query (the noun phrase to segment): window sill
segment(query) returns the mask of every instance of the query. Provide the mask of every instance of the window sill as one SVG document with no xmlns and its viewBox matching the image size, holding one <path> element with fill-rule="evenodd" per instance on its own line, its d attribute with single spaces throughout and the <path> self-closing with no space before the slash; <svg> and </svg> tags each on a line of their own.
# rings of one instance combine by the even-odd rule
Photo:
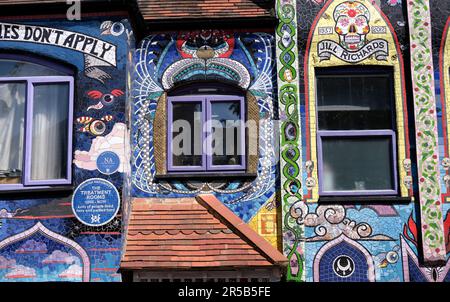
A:
<svg viewBox="0 0 450 302">
<path fill-rule="evenodd" d="M 319 197 L 318 202 L 324 204 L 348 204 L 367 203 L 384 205 L 399 204 L 407 204 L 413 202 L 411 197 L 386 196 L 327 196 Z"/>
<path fill-rule="evenodd" d="M 257 177 L 256 173 L 229 172 L 223 173 L 225 172 L 205 173 L 176 173 L 170 173 L 162 175 L 156 175 L 155 178 L 163 180 L 184 179 L 209 179 L 207 180 L 216 179 L 224 179 L 224 178 L 228 179 L 232 178 L 233 179 L 253 179 Z"/>
<path fill-rule="evenodd" d="M 43 193 L 38 196 L 40 198 L 50 198 L 53 196 L 70 195 L 74 192 L 74 187 L 70 185 L 65 186 L 43 187 L 32 187 L 13 189 L 4 189 L 2 190 L 0 185 L 0 197 L 5 198 L 11 197 L 14 198 L 24 198 L 37 197 L 35 196 L 30 196 L 36 193 Z"/>
</svg>

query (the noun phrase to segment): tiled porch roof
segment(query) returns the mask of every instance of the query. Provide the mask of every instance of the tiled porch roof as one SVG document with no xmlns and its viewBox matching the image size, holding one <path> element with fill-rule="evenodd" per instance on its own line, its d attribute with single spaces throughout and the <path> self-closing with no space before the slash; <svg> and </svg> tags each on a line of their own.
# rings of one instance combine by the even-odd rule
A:
<svg viewBox="0 0 450 302">
<path fill-rule="evenodd" d="M 283 266 L 287 265 L 287 259 L 277 250 L 255 232 L 212 195 L 202 195 L 196 198 L 172 199 L 134 199 L 127 232 L 125 252 L 121 262 L 121 270 L 183 269 L 200 268 L 206 269 L 223 268 L 267 267 L 274 266 Z"/>
</svg>

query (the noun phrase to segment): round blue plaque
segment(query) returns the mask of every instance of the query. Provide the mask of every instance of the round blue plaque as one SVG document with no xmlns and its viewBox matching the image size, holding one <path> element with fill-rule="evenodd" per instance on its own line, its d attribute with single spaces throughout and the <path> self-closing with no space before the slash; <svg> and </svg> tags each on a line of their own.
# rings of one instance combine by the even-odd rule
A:
<svg viewBox="0 0 450 302">
<path fill-rule="evenodd" d="M 77 219 L 85 225 L 97 227 L 109 223 L 118 213 L 120 206 L 120 197 L 117 189 L 113 184 L 106 180 L 98 178 L 92 178 L 94 179 L 89 179 L 80 184 L 75 191 L 72 198 L 72 209 Z"/>
<path fill-rule="evenodd" d="M 119 168 L 120 164 L 120 160 L 119 156 L 115 153 L 111 151 L 105 151 L 98 156 L 96 162 L 97 168 L 101 173 L 106 175 L 110 175 L 116 172 Z"/>
</svg>

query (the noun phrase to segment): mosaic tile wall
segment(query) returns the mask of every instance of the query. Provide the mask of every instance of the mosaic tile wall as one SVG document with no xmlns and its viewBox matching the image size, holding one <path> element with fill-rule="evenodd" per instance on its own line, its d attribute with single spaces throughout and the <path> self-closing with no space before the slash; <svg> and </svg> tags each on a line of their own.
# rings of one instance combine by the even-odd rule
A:
<svg viewBox="0 0 450 302">
<path fill-rule="evenodd" d="M 306 210 L 302 198 L 302 186 L 301 177 L 303 169 L 301 163 L 301 142 L 303 134 L 301 130 L 300 112 L 299 81 L 297 35 L 298 28 L 296 2 L 292 1 L 276 1 L 276 10 L 279 23 L 276 30 L 276 34 L 279 106 L 280 118 L 280 157 L 282 214 L 282 231 L 285 239 L 283 243 L 283 251 L 289 261 L 286 279 L 296 281 L 300 281 L 304 279 L 303 257 L 304 243 L 301 239 L 303 234 L 303 226 L 298 220 Z"/>
<path fill-rule="evenodd" d="M 311 0 L 297 0 L 297 9 L 300 86 L 300 107 L 302 127 L 302 164 L 304 169 L 302 178 L 303 200 L 296 217 L 296 222 L 304 228 L 304 234 L 301 239 L 304 244 L 303 250 L 305 274 L 304 281 L 310 282 L 327 281 L 386 281 L 390 282 L 417 281 L 450 281 L 449 242 L 450 206 L 446 199 L 449 164 L 445 131 L 446 117 L 442 110 L 443 105 L 440 97 L 443 90 L 440 83 L 439 65 L 447 64 L 439 56 L 446 24 L 450 14 L 449 5 L 440 1 L 431 1 L 432 14 L 434 67 L 436 80 L 437 108 L 439 137 L 441 182 L 443 219 L 445 227 L 446 261 L 438 263 L 434 266 L 424 265 L 419 252 L 421 248 L 421 234 L 420 215 L 415 211 L 415 203 L 386 205 L 361 203 L 356 202 L 349 205 L 329 205 L 317 204 L 317 195 L 314 199 L 314 183 L 309 178 L 314 175 L 315 162 L 311 160 L 311 144 L 315 144 L 315 137 L 306 135 L 314 121 L 309 116 L 308 97 L 312 92 L 309 86 L 308 63 L 309 57 L 305 58 L 311 46 L 311 41 L 316 41 L 310 34 L 311 28 L 319 24 L 329 23 L 330 32 L 322 25 L 321 34 L 326 37 L 332 37 L 336 25 L 332 14 L 325 9 L 329 6 L 335 7 L 346 0 L 323 1 Z M 407 33 L 408 20 L 406 13 L 406 4 L 399 0 L 384 0 L 370 1 L 362 0 L 358 1 L 369 9 L 373 21 L 380 25 L 386 21 L 387 35 L 390 31 L 395 33 L 389 43 L 389 51 L 396 50 L 396 54 L 390 54 L 386 61 L 403 59 L 405 66 L 409 66 L 410 48 Z M 404 132 L 405 141 L 410 141 L 410 147 L 404 148 L 408 166 L 399 161 L 399 166 L 406 168 L 402 181 L 406 190 L 402 191 L 403 196 L 418 196 L 416 153 L 414 131 Z M 396 103 L 397 115 L 403 116 L 405 124 L 414 125 L 414 109 L 409 68 L 400 73 L 400 84 L 396 84 L 396 90 L 406 89 L 400 93 L 400 103 Z M 349 65 L 358 64 L 371 65 L 378 64 L 377 53 L 372 53 L 369 57 L 357 63 L 342 61 L 331 55 L 331 65 Z M 292 234 L 286 231 L 283 235 L 284 245 L 294 244 Z M 317 62 L 322 58 L 317 51 L 313 53 Z M 368 42 L 379 37 L 369 35 Z M 405 110 L 397 110 L 401 103 Z"/>
<path fill-rule="evenodd" d="M 165 197 L 170 198 L 194 196 L 201 193 L 213 193 L 228 207 L 245 222 L 257 219 L 258 213 L 276 211 L 277 204 L 275 199 L 277 172 L 276 150 L 277 138 L 274 120 L 277 114 L 276 99 L 276 74 L 274 58 L 275 52 L 273 34 L 262 32 L 230 31 L 202 29 L 194 31 L 177 33 L 173 32 L 163 33 L 146 37 L 137 47 L 134 58 L 135 68 L 132 95 L 133 99 L 132 140 L 132 188 L 131 192 L 133 197 Z M 256 179 L 246 180 L 235 179 L 214 181 L 200 180 L 177 180 L 157 179 L 153 135 L 153 125 L 159 99 L 181 81 L 199 80 L 230 81 L 257 99 L 260 123 L 259 132 L 259 155 L 257 175 Z M 263 224 L 268 226 L 259 232 L 270 237 L 273 244 L 276 240 L 276 228 L 267 224 Z M 211 57 L 200 59 L 196 53 L 202 47 L 212 49 Z M 269 228 L 273 234 L 266 234 Z"/>
<path fill-rule="evenodd" d="M 117 48 L 114 61 L 107 63 L 96 60 L 79 51 L 48 44 L 40 44 L 18 41 L 0 41 L 0 52 L 28 52 L 67 63 L 77 70 L 75 77 L 73 182 L 74 189 L 87 179 L 100 178 L 108 180 L 122 193 L 123 176 L 129 169 L 126 155 L 127 119 L 125 113 L 127 86 L 127 69 L 130 59 L 129 50 L 132 43 L 133 34 L 127 19 L 115 17 L 101 19 L 93 18 L 85 18 L 78 22 L 70 22 L 63 20 L 40 20 L 32 21 L 10 20 L 14 23 L 47 27 L 53 30 L 65 30 L 81 34 L 110 43 Z M 75 217 L 71 207 L 71 195 L 59 193 L 31 193 L 22 195 L 24 199 L 0 197 L 0 281 L 85 281 L 98 282 L 105 281 L 114 282 L 121 281 L 121 276 L 117 272 L 119 266 L 122 244 L 120 212 L 112 221 L 101 227 L 91 227 L 82 223 Z M 113 151 L 119 156 L 121 164 L 117 172 L 110 175 L 103 174 L 97 169 L 96 158 L 104 151 Z M 105 127 L 88 127 L 95 121 L 101 121 Z"/>
</svg>

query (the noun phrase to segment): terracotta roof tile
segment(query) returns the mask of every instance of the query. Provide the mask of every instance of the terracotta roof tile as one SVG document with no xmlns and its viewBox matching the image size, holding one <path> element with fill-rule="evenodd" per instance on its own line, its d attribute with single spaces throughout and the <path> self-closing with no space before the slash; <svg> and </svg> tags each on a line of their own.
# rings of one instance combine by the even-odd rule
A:
<svg viewBox="0 0 450 302">
<path fill-rule="evenodd" d="M 266 17 L 273 17 L 274 0 L 163 0 L 138 0 L 138 5 L 145 21 L 149 21 L 175 19 L 192 19 L 209 18 Z"/>
<path fill-rule="evenodd" d="M 285 265 L 288 261 L 285 257 L 251 229 L 212 195 L 202 195 L 195 199 L 134 199 L 127 229 L 125 252 L 121 262 L 121 269 L 158 269 L 232 267 Z"/>
</svg>

